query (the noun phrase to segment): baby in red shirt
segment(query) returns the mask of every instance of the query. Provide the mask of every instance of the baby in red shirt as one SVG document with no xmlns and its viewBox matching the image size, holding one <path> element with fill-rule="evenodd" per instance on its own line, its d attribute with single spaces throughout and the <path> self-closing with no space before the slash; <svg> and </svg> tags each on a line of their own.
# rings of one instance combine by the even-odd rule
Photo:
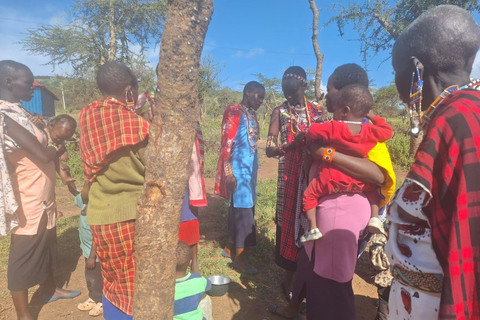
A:
<svg viewBox="0 0 480 320">
<path fill-rule="evenodd" d="M 318 141 L 327 146 L 319 175 L 311 181 L 303 196 L 303 205 L 306 217 L 310 224 L 310 229 L 299 239 L 303 242 L 319 239 L 323 236 L 316 225 L 316 208 L 321 197 L 337 193 L 365 193 L 371 205 L 371 218 L 368 225 L 369 231 L 373 233 L 384 233 L 383 225 L 378 216 L 379 210 L 378 204 L 381 197 L 379 186 L 358 180 L 335 168 L 331 163 L 335 150 L 350 155 L 358 157 L 367 157 L 369 151 L 379 142 L 384 142 L 392 137 L 392 129 L 383 118 L 374 115 L 372 111 L 373 99 L 369 91 L 365 86 L 354 84 L 342 88 L 338 94 L 339 98 L 334 102 L 333 111 L 333 121 L 320 124 L 316 123 L 312 124 L 306 135 L 307 142 Z M 363 117 L 369 118 L 373 124 L 368 123 L 362 124 Z"/>
</svg>

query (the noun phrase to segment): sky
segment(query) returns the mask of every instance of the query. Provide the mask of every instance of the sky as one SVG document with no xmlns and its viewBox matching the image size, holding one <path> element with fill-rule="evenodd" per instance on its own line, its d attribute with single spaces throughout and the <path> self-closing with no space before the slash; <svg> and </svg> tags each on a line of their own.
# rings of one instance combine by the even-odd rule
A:
<svg viewBox="0 0 480 320">
<path fill-rule="evenodd" d="M 312 14 L 307 0 L 214 0 L 214 12 L 205 41 L 203 56 L 209 55 L 218 65 L 221 70 L 219 77 L 223 85 L 240 90 L 243 84 L 255 79 L 254 74 L 261 73 L 268 77 L 281 77 L 285 69 L 292 65 L 298 65 L 304 68 L 315 68 L 316 64 L 311 38 Z M 49 60 L 45 57 L 32 55 L 22 49 L 17 42 L 23 38 L 27 29 L 37 28 L 43 24 L 66 24 L 69 20 L 68 12 L 73 0 L 45 0 L 41 1 L 23 0 L 10 1 L 0 0 L 0 60 L 9 59 L 21 62 L 30 67 L 35 75 L 52 75 L 64 73 L 69 68 L 60 66 L 53 70 L 51 66 L 43 65 Z M 354 40 L 359 36 L 351 26 L 347 26 L 345 37 L 340 37 L 335 25 L 329 25 L 321 30 L 319 36 L 320 49 L 324 55 L 322 83 L 326 83 L 329 75 L 340 65 L 351 62 L 364 66 L 360 52 L 360 43 Z M 389 51 L 368 59 L 368 71 L 373 86 L 378 87 L 390 85 L 394 78 Z M 320 22 L 321 26 L 333 16 L 331 8 L 336 1 L 316 1 L 320 10 Z M 150 47 L 146 52 L 147 58 L 153 66 L 157 65 L 159 48 Z M 480 54 L 474 65 L 473 77 L 480 77 Z M 474 15 L 475 19 L 480 23 L 480 15 Z"/>
</svg>

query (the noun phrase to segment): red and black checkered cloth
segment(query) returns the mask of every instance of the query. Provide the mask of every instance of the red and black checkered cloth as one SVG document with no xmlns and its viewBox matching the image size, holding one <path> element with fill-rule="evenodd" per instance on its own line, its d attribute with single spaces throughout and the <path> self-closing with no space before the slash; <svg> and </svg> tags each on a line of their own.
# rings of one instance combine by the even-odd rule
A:
<svg viewBox="0 0 480 320">
<path fill-rule="evenodd" d="M 109 98 L 104 100 L 97 100 L 82 109 L 79 115 L 80 143 L 80 151 L 85 179 L 88 181 L 93 181 L 100 170 L 109 162 L 114 151 L 126 146 L 134 145 L 146 139 L 149 133 L 150 125 L 148 121 L 142 117 L 127 109 L 126 105 L 113 98 Z"/>
<path fill-rule="evenodd" d="M 281 218 L 281 232 L 280 255 L 284 258 L 291 261 L 296 261 L 298 250 L 299 250 L 295 243 L 295 222 L 296 218 L 297 202 L 303 200 L 298 195 L 299 179 L 303 161 L 303 153 L 304 145 L 286 152 L 283 172 L 279 171 L 279 175 L 283 174 L 284 183 L 283 204 L 282 217 L 277 216 L 277 224 L 279 218 Z M 286 142 L 292 142 L 295 136 L 286 120 L 284 115 L 280 115 L 281 119 L 281 123 L 285 124 L 280 128 L 286 131 L 281 132 L 282 136 L 282 143 L 284 143 L 284 135 L 287 135 Z M 310 113 L 310 119 L 314 118 L 316 110 L 312 103 L 307 103 L 307 109 Z M 287 110 L 289 108 L 284 106 Z M 277 213 L 278 216 L 278 208 Z"/>
<path fill-rule="evenodd" d="M 100 263 L 102 271 L 103 285 L 103 294 L 107 300 L 124 313 L 132 315 L 134 285 L 135 275 L 135 260 L 134 243 L 135 221 L 131 220 L 107 225 L 91 225 L 93 243 L 96 256 Z"/>
<path fill-rule="evenodd" d="M 480 92 L 473 90 L 462 90 L 454 93 L 445 99 L 434 115 L 423 140 L 416 155 L 415 161 L 407 177 L 417 181 L 431 191 L 432 198 L 424 209 L 432 228 L 432 244 L 444 272 L 444 282 L 438 319 L 480 319 L 480 161 Z"/>
</svg>

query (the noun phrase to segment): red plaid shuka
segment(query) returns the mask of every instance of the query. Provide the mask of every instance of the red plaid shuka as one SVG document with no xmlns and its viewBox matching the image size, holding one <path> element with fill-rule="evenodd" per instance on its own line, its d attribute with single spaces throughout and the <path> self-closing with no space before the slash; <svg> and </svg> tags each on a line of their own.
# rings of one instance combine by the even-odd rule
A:
<svg viewBox="0 0 480 320">
<path fill-rule="evenodd" d="M 242 113 L 243 113 L 240 105 L 228 105 L 225 111 L 222 122 L 222 131 L 220 155 L 216 171 L 216 178 L 215 182 L 214 193 L 226 199 L 230 198 L 226 186 L 224 168 L 225 164 L 229 161 L 231 154 L 234 139 L 238 129 Z"/>
<path fill-rule="evenodd" d="M 447 97 L 435 113 L 417 153 L 408 177 L 418 182 L 431 192 L 431 200 L 423 210 L 428 217 L 431 226 L 433 248 L 444 271 L 444 280 L 439 313 L 439 319 L 480 319 L 480 92 L 472 90 L 460 90 Z"/>
<path fill-rule="evenodd" d="M 80 139 L 80 151 L 85 178 L 88 181 L 93 181 L 98 173 L 110 160 L 113 152 L 123 147 L 127 146 L 134 145 L 146 139 L 149 133 L 150 124 L 147 120 L 131 111 L 127 109 L 126 105 L 113 98 L 109 98 L 104 100 L 97 100 L 82 109 L 79 115 Z"/>
<path fill-rule="evenodd" d="M 280 255 L 284 258 L 291 261 L 296 261 L 298 249 L 295 243 L 295 224 L 297 205 L 297 201 L 301 202 L 301 198 L 298 198 L 299 179 L 303 161 L 303 146 L 287 152 L 284 157 L 284 165 L 279 166 L 279 182 L 284 182 L 279 184 L 283 184 L 283 209 L 278 207 L 282 204 L 277 203 L 277 221 L 281 227 Z M 291 130 L 286 117 L 280 112 L 280 124 L 281 144 L 293 142 L 295 135 Z M 310 113 L 310 120 L 315 116 L 316 109 L 311 103 L 307 103 L 307 108 Z M 284 108 L 288 111 L 288 106 L 285 104 L 280 107 Z M 279 215 L 279 208 L 281 212 L 281 216 Z"/>
<path fill-rule="evenodd" d="M 133 220 L 106 225 L 92 225 L 91 227 L 93 244 L 96 256 L 100 263 L 101 267 L 103 282 L 103 294 L 105 298 L 124 313 L 132 315 L 135 269 L 134 235 L 135 227 L 135 222 Z"/>
</svg>

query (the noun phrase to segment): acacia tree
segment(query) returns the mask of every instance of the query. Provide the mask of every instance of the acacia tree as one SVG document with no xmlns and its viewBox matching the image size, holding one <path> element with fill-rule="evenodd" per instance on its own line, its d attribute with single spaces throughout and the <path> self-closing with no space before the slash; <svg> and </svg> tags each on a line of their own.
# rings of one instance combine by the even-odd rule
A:
<svg viewBox="0 0 480 320">
<path fill-rule="evenodd" d="M 181 205 L 188 177 L 187 173 L 194 139 L 195 127 L 200 115 L 200 109 L 198 105 L 198 82 L 200 61 L 204 40 L 213 10 L 213 0 L 169 0 L 166 19 L 160 52 L 160 62 L 157 70 L 158 82 L 155 103 L 158 107 L 151 130 L 145 157 L 146 173 L 144 190 L 138 205 L 135 235 L 136 271 L 133 312 L 135 319 L 172 319 L 173 311 L 176 257 L 175 252 L 177 244 Z"/>
<path fill-rule="evenodd" d="M 80 76 L 106 62 L 116 60 L 130 65 L 132 57 L 144 60 L 141 55 L 145 50 L 146 45 L 153 41 L 158 44 L 162 30 L 166 7 L 166 0 L 87 0 L 83 1 L 77 0 L 71 10 L 71 22 L 66 25 L 43 25 L 36 29 L 27 30 L 27 36 L 20 42 L 25 50 L 33 54 L 45 56 L 49 58 L 48 64 L 54 68 L 59 65 L 69 65 L 73 71 L 73 75 Z"/>
<path fill-rule="evenodd" d="M 405 28 L 419 16 L 424 12 L 433 7 L 443 4 L 450 4 L 459 6 L 469 11 L 480 11 L 480 6 L 477 0 L 406 0 L 400 1 L 378 0 L 366 0 L 360 3 L 354 0 L 347 5 L 340 3 L 336 3 L 333 8 L 336 16 L 326 23 L 336 23 L 341 36 L 345 35 L 345 26 L 349 24 L 353 24 L 354 28 L 358 34 L 364 63 L 367 65 L 367 60 L 370 55 L 375 55 L 381 52 L 392 48 L 394 42 Z M 416 138 L 411 134 L 410 145 L 410 156 L 414 157 L 423 137 L 423 131 Z"/>
</svg>

